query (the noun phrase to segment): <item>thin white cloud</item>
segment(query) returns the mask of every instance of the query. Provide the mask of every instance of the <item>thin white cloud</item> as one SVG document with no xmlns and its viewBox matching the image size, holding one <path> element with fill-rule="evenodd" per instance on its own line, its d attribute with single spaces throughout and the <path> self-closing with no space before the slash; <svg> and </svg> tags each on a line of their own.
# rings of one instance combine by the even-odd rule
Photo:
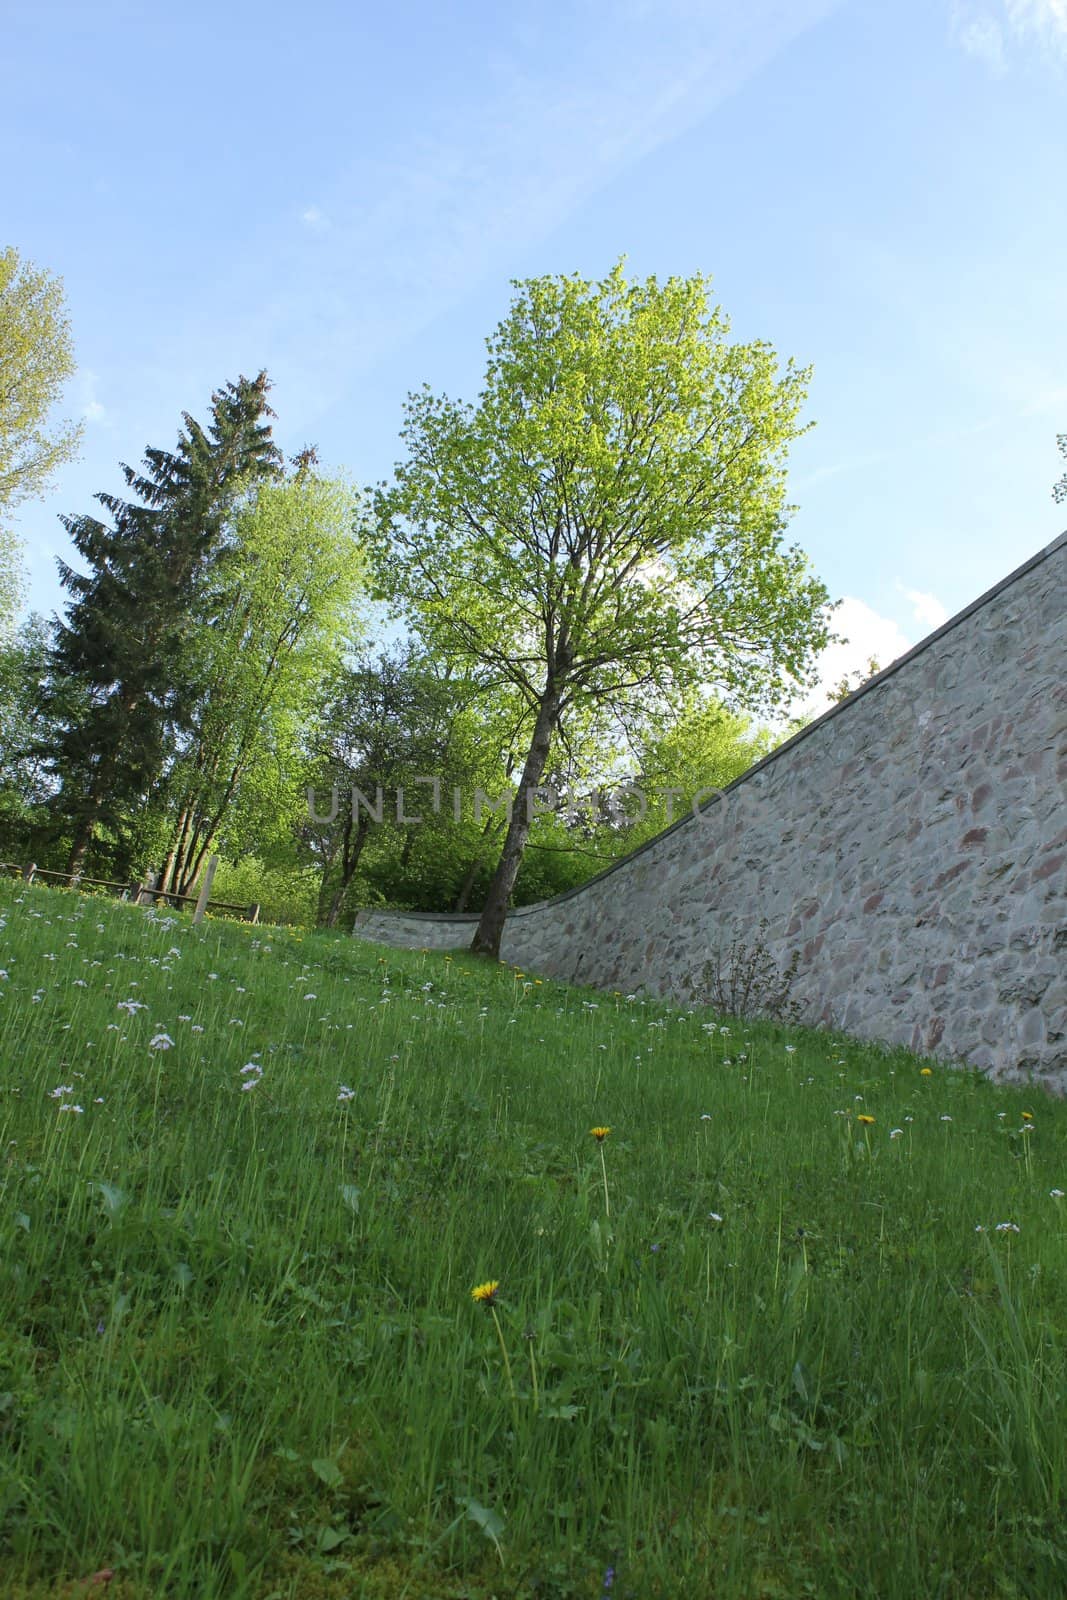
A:
<svg viewBox="0 0 1067 1600">
<path fill-rule="evenodd" d="M 935 630 L 948 620 L 949 612 L 942 602 L 933 594 L 908 588 L 898 582 L 898 587 L 911 604 L 915 621 L 929 631 Z"/>
<path fill-rule="evenodd" d="M 871 674 L 870 665 L 873 659 L 880 671 L 911 649 L 914 643 L 894 620 L 880 614 L 865 601 L 852 596 L 843 598 L 833 617 L 833 631 L 841 637 L 841 642 L 829 644 L 817 660 L 818 682 L 802 703 L 791 708 L 790 715 L 802 715 L 808 718 L 820 715 L 828 709 L 839 685 L 847 678 L 854 688 Z M 922 596 L 925 601 L 934 597 Z"/>
<path fill-rule="evenodd" d="M 110 417 L 107 409 L 97 396 L 98 375 L 90 369 L 85 368 L 78 375 L 77 382 L 78 404 L 78 416 L 91 426 L 109 423 Z"/>
<path fill-rule="evenodd" d="M 312 421 L 365 371 L 471 295 L 486 279 L 496 282 L 600 189 L 655 150 L 702 121 L 798 38 L 840 7 L 846 0 L 749 0 L 744 7 L 710 6 L 703 0 L 622 0 L 606 31 L 600 0 L 576 0 L 563 52 L 539 9 L 524 4 L 496 39 L 473 57 L 470 87 L 461 104 L 434 105 L 384 147 L 357 150 L 339 171 L 322 176 L 314 203 L 297 212 L 303 225 L 279 244 L 269 301 L 253 306 L 228 330 L 235 347 L 271 348 L 294 409 Z"/>
<path fill-rule="evenodd" d="M 981 60 L 996 76 L 1006 72 L 1006 62 L 1003 33 L 1000 23 L 994 17 L 979 14 L 954 20 L 953 36 L 965 53 Z"/>
<path fill-rule="evenodd" d="M 1008 17 L 1014 29 L 1021 34 L 1032 34 L 1051 47 L 1061 50 L 1067 48 L 1067 0 L 1005 0 Z"/>
<path fill-rule="evenodd" d="M 1067 60 L 1067 0 L 999 0 L 952 0 L 950 12 L 950 31 L 953 39 L 966 53 L 980 60 L 995 74 L 1000 75 L 1008 69 L 1008 45 L 1013 41 L 1037 43 L 1046 53 Z"/>
</svg>

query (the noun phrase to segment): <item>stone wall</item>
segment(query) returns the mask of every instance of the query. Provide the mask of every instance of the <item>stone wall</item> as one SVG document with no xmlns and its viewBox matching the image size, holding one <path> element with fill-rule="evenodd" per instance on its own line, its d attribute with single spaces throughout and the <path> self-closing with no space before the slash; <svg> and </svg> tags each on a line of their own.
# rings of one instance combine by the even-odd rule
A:
<svg viewBox="0 0 1067 1600">
<path fill-rule="evenodd" d="M 1066 534 L 887 669 L 743 776 L 723 796 L 572 893 L 509 914 L 501 954 L 522 968 L 601 988 L 687 997 L 735 940 L 754 945 L 764 921 L 768 948 L 781 969 L 797 958 L 792 994 L 808 1021 L 944 1058 L 972 1063 L 1007 1081 L 1033 1078 L 1067 1091 L 1067 538 Z M 476 918 L 366 912 L 357 916 L 356 933 L 395 946 L 442 948 L 468 944 Z"/>
</svg>

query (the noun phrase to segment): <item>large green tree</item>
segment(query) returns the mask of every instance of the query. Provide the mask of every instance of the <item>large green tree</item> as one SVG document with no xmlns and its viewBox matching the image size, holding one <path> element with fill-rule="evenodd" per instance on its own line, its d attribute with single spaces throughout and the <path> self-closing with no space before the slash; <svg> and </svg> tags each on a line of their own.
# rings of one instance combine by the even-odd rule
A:
<svg viewBox="0 0 1067 1600">
<path fill-rule="evenodd" d="M 778 361 L 765 342 L 730 343 L 728 320 L 709 298 L 710 283 L 702 276 L 628 283 L 620 263 L 601 283 L 569 275 L 518 282 L 511 310 L 490 339 L 485 385 L 477 405 L 460 404 L 425 390 L 409 398 L 403 435 L 409 454 L 378 501 L 382 586 L 417 615 L 422 631 L 444 654 L 511 683 L 530 709 L 530 732 L 510 821 L 472 948 L 497 956 L 508 903 L 529 835 L 532 806 L 561 726 L 590 706 L 624 709 L 643 696 L 676 699 L 697 683 L 714 686 L 733 705 L 766 709 L 807 679 L 813 657 L 828 638 L 828 595 L 798 548 L 784 545 L 786 448 L 799 431 L 808 372 Z"/>
<path fill-rule="evenodd" d="M 109 524 L 89 515 L 62 519 L 85 566 L 83 571 L 61 563 L 61 578 L 72 599 L 57 634 L 51 661 L 52 695 L 61 694 L 66 679 L 82 685 L 89 703 L 86 714 L 66 727 L 53 756 L 59 786 L 53 809 L 69 837 L 68 872 L 80 871 L 92 840 L 102 828 L 121 841 L 133 812 L 159 779 L 176 736 L 188 725 L 197 687 L 185 670 L 192 657 L 187 640 L 213 577 L 235 506 L 256 483 L 279 474 L 281 459 L 271 436 L 268 378 L 261 372 L 256 379 L 227 384 L 212 396 L 210 421 L 205 428 L 186 413 L 176 450 L 146 449 L 144 472 L 122 468 L 133 500 L 102 494 L 96 497 L 111 516 Z"/>
<path fill-rule="evenodd" d="M 54 470 L 75 453 L 81 429 L 67 422 L 49 425 L 49 417 L 65 383 L 74 371 L 74 353 L 61 280 L 21 259 L 17 250 L 10 247 L 0 250 L 0 517 L 24 499 L 42 492 Z"/>
</svg>

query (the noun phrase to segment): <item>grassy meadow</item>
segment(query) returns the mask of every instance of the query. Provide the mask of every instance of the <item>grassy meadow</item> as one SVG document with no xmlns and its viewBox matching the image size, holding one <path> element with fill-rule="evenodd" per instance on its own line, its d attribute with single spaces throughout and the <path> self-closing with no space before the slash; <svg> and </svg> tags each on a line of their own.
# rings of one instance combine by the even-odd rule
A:
<svg viewBox="0 0 1067 1600">
<path fill-rule="evenodd" d="M 0 882 L 0 1592 L 10 1600 L 491 1600 L 703 1600 L 1052 1597 L 1067 1592 L 1067 1104 L 837 1037 L 732 1021 L 626 996 L 585 993 L 466 958 L 385 951 L 344 938 L 189 919 L 11 881 Z"/>
</svg>

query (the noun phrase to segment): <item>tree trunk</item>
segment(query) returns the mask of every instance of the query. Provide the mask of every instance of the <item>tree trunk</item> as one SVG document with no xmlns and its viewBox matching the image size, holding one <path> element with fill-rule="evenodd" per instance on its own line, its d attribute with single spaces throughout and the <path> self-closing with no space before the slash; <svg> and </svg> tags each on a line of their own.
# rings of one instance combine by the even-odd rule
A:
<svg viewBox="0 0 1067 1600">
<path fill-rule="evenodd" d="M 341 880 L 333 895 L 323 925 L 328 928 L 336 927 L 345 895 L 358 867 L 360 858 L 370 830 L 370 819 L 365 813 L 361 813 L 350 850 L 346 841 L 341 871 Z"/>
<path fill-rule="evenodd" d="M 455 913 L 465 913 L 477 877 L 485 864 L 489 847 L 495 830 L 495 818 L 488 817 L 482 827 L 482 839 L 486 842 L 485 846 L 472 861 L 464 878 L 453 909 Z M 508 777 L 513 768 L 509 760 Z"/>
<path fill-rule="evenodd" d="M 538 787 L 546 766 L 559 714 L 561 688 L 550 682 L 542 695 L 530 748 L 516 794 L 499 863 L 491 881 L 479 924 L 470 948 L 472 952 L 498 959 L 509 899 L 518 874 L 531 825 L 530 808 L 531 796 Z"/>
<path fill-rule="evenodd" d="M 472 862 L 465 876 L 453 909 L 455 913 L 464 913 L 467 909 L 468 902 L 475 881 L 486 859 L 484 855 L 479 855 Z"/>
<path fill-rule="evenodd" d="M 95 823 L 93 818 L 87 816 L 79 825 L 67 859 L 66 871 L 70 876 L 80 875 L 90 845 L 93 839 Z"/>
</svg>

